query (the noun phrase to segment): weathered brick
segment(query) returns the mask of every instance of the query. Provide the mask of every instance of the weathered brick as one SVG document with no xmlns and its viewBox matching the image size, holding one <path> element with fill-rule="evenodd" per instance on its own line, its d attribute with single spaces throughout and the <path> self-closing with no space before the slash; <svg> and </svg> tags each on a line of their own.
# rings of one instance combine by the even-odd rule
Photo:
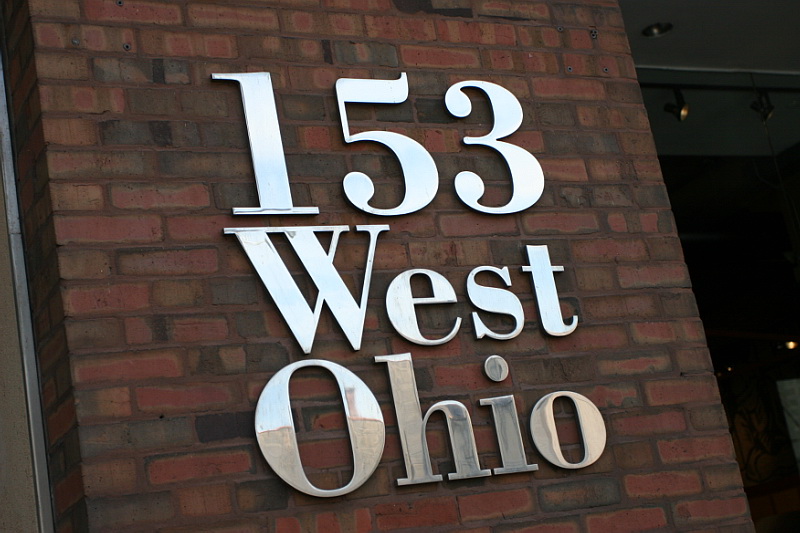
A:
<svg viewBox="0 0 800 533">
<path fill-rule="evenodd" d="M 190 408 L 195 411 L 205 410 L 225 407 L 235 402 L 237 395 L 233 388 L 224 384 L 208 384 L 206 385 L 197 385 L 149 387 L 138 387 L 135 392 L 138 407 L 144 412 L 179 412 L 184 409 Z"/>
<path fill-rule="evenodd" d="M 177 490 L 178 507 L 182 515 L 191 516 L 209 516 L 229 513 L 232 509 L 229 486 L 222 484 L 216 485 L 206 485 L 184 488 Z"/>
<path fill-rule="evenodd" d="M 376 517 L 376 522 L 379 530 L 387 530 L 405 528 L 433 527 L 439 525 L 451 523 L 455 521 L 458 513 L 455 498 L 449 497 L 418 499 L 409 502 L 380 504 L 376 505 L 373 511 Z"/>
<path fill-rule="evenodd" d="M 668 523 L 663 509 L 659 507 L 647 507 L 643 508 L 631 509 L 607 513 L 590 515 L 585 519 L 589 533 L 625 533 L 649 530 L 653 529 L 667 527 Z"/>
<path fill-rule="evenodd" d="M 240 449 L 232 449 L 209 452 L 182 454 L 157 457 L 148 461 L 146 467 L 150 481 L 156 485 L 201 479 L 211 479 L 235 473 L 250 472 L 253 466 L 251 456 L 247 451 Z"/>
<path fill-rule="evenodd" d="M 555 483 L 539 487 L 539 502 L 542 510 L 548 512 L 566 511 L 612 505 L 620 501 L 620 491 L 617 481 L 613 479 L 584 480 L 562 483 Z"/>
</svg>

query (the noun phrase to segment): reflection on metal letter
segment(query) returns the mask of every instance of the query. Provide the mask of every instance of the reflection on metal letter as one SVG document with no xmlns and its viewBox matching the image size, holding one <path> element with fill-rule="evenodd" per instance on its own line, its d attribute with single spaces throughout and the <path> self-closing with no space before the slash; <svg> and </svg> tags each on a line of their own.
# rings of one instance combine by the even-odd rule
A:
<svg viewBox="0 0 800 533">
<path fill-rule="evenodd" d="M 479 317 L 477 312 L 472 312 L 476 338 L 480 339 L 486 336 L 499 340 L 509 340 L 520 334 L 524 325 L 524 314 L 522 306 L 517 296 L 507 290 L 479 285 L 475 280 L 476 275 L 481 272 L 492 272 L 498 275 L 508 287 L 511 283 L 508 267 L 499 268 L 488 266 L 483 266 L 472 269 L 467 280 L 467 290 L 470 301 L 481 310 L 494 313 L 505 314 L 512 316 L 515 322 L 515 328 L 509 333 L 496 333 L 488 328 Z"/>
<path fill-rule="evenodd" d="M 523 441 L 516 411 L 514 398 L 511 394 L 506 396 L 484 399 L 480 399 L 480 405 L 490 405 L 492 409 L 503 467 L 492 469 L 495 475 L 538 470 L 538 464 L 528 464 L 526 459 Z"/>
<path fill-rule="evenodd" d="M 523 121 L 523 112 L 518 100 L 510 91 L 493 83 L 473 80 L 456 83 L 449 88 L 445 95 L 445 106 L 452 115 L 463 118 L 471 114 L 472 106 L 470 99 L 462 90 L 467 87 L 480 89 L 487 95 L 494 114 L 494 127 L 487 135 L 480 137 L 464 137 L 463 142 L 469 145 L 480 145 L 490 147 L 496 151 L 505 159 L 511 175 L 512 189 L 512 197 L 506 205 L 498 207 L 491 207 L 478 203 L 485 191 L 484 183 L 478 175 L 469 171 L 462 171 L 455 177 L 455 188 L 460 199 L 469 207 L 478 211 L 490 214 L 508 214 L 523 211 L 531 206 L 540 198 L 544 188 L 544 175 L 538 160 L 528 151 L 518 146 L 498 140 L 515 133 Z"/>
<path fill-rule="evenodd" d="M 574 314 L 569 325 L 565 324 L 562 316 L 553 272 L 564 272 L 563 266 L 552 266 L 546 245 L 526 245 L 530 267 L 522 266 L 522 271 L 531 273 L 541 320 L 544 328 L 547 333 L 554 336 L 567 336 L 576 329 L 578 322 L 578 316 Z"/>
<path fill-rule="evenodd" d="M 293 363 L 285 367 L 273 376 L 262 392 L 256 408 L 255 426 L 259 447 L 270 466 L 281 478 L 297 490 L 313 496 L 332 497 L 350 493 L 367 481 L 377 467 L 384 449 L 385 437 L 385 427 L 380 407 L 376 399 L 364 382 L 354 374 L 338 364 L 321 360 L 307 360 Z M 353 476 L 348 484 L 337 489 L 321 489 L 310 483 L 304 472 L 299 452 L 291 410 L 289 391 L 289 381 L 295 370 L 306 367 L 321 367 L 331 372 L 336 380 L 343 403 L 353 455 Z"/>
<path fill-rule="evenodd" d="M 456 318 L 453 328 L 445 337 L 433 340 L 425 338 L 420 331 L 415 312 L 414 306 L 418 304 L 434 304 L 453 303 L 457 301 L 455 293 L 452 287 L 445 277 L 438 273 L 427 269 L 412 269 L 399 274 L 390 284 L 387 291 L 386 303 L 387 313 L 391 323 L 398 333 L 406 339 L 417 344 L 430 346 L 444 344 L 455 336 L 461 324 L 461 317 Z M 423 275 L 429 279 L 433 295 L 429 297 L 413 297 L 411 287 L 411 277 L 415 275 Z"/>
<path fill-rule="evenodd" d="M 259 207 L 233 207 L 233 215 L 298 214 L 319 214 L 318 207 L 293 207 L 278 118 L 270 74 L 265 72 L 252 73 L 213 73 L 211 79 L 239 81 L 259 200 Z"/>
<path fill-rule="evenodd" d="M 440 410 L 445 416 L 448 427 L 456 472 L 448 474 L 448 479 L 461 479 L 490 476 L 492 471 L 480 468 L 470 416 L 465 406 L 460 402 L 449 400 L 436 403 L 422 416 L 410 353 L 395 355 L 375 356 L 375 362 L 387 362 L 407 476 L 398 480 L 398 485 L 406 485 L 442 481 L 442 475 L 433 475 L 426 437 L 426 427 L 431 414 Z"/>
<path fill-rule="evenodd" d="M 346 78 L 338 79 L 336 83 L 337 100 L 345 143 L 369 141 L 383 144 L 395 154 L 401 166 L 405 185 L 405 195 L 400 205 L 387 209 L 373 207 L 368 203 L 375 193 L 374 186 L 370 178 L 362 172 L 351 172 L 344 177 L 343 187 L 348 200 L 357 208 L 365 212 L 377 215 L 392 216 L 407 214 L 420 210 L 429 204 L 435 196 L 438 188 L 438 173 L 434 160 L 424 147 L 414 140 L 398 133 L 385 131 L 369 131 L 351 134 L 348 122 L 346 103 L 375 103 L 396 104 L 404 102 L 408 96 L 408 83 L 406 74 L 402 73 L 398 80 L 370 80 Z"/>
<path fill-rule="evenodd" d="M 577 393 L 568 391 L 561 391 L 548 394 L 539 400 L 534 407 L 530 417 L 530 430 L 535 444 L 542 456 L 554 465 L 567 469 L 577 469 L 589 466 L 598 460 L 604 451 L 606 440 L 606 431 L 602 415 L 594 404 L 586 397 Z M 553 401 L 560 397 L 566 397 L 571 399 L 575 406 L 579 426 L 585 452 L 583 460 L 577 463 L 569 463 L 562 454 L 553 413 Z"/>
<path fill-rule="evenodd" d="M 323 305 L 326 303 L 354 350 L 360 350 L 378 234 L 389 229 L 389 225 L 357 225 L 355 230 L 369 232 L 370 239 L 360 302 L 356 302 L 333 263 L 340 235 L 348 230 L 348 226 L 266 227 L 225 228 L 224 233 L 236 235 L 263 283 L 269 292 L 298 342 L 306 354 L 310 354 Z M 269 233 L 284 233 L 318 290 L 315 306 L 311 309 L 269 237 Z M 327 252 L 316 237 L 316 232 L 332 232 L 331 241 Z"/>
</svg>

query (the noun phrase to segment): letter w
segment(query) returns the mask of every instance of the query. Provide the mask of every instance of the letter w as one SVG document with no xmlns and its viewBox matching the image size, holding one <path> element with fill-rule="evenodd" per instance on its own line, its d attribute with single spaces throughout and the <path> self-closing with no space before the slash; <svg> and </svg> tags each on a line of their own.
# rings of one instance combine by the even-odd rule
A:
<svg viewBox="0 0 800 533">
<path fill-rule="evenodd" d="M 366 307 L 378 235 L 383 231 L 389 230 L 389 225 L 358 225 L 356 231 L 368 231 L 370 239 L 360 303 L 356 302 L 333 263 L 340 235 L 349 230 L 349 226 L 267 227 L 237 228 L 224 228 L 224 234 L 235 234 L 305 354 L 311 352 L 323 304 L 327 305 L 355 351 L 360 349 L 366 312 Z M 269 233 L 283 233 L 317 288 L 318 294 L 313 310 L 309 305 L 269 237 Z M 324 231 L 332 233 L 329 249 L 325 251 L 315 233 Z"/>
</svg>

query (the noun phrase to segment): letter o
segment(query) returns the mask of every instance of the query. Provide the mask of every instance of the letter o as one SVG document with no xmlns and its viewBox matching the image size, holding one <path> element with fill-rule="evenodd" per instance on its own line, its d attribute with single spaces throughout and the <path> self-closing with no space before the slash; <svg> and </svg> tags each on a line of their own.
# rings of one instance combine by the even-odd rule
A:
<svg viewBox="0 0 800 533">
<path fill-rule="evenodd" d="M 340 365 L 328 361 L 311 359 L 290 364 L 275 374 L 262 391 L 256 408 L 255 427 L 260 449 L 271 468 L 287 483 L 301 492 L 317 497 L 334 497 L 350 493 L 365 483 L 378 466 L 385 445 L 385 427 L 380 407 L 375 397 L 365 383 L 353 373 Z M 289 381 L 294 371 L 307 367 L 321 367 L 331 372 L 336 380 L 344 407 L 353 455 L 353 477 L 346 486 L 331 490 L 321 489 L 310 483 L 305 474 L 301 460 L 290 406 Z"/>
<path fill-rule="evenodd" d="M 535 445 L 544 458 L 554 465 L 567 469 L 577 469 L 589 466 L 598 460 L 604 451 L 606 440 L 606 430 L 602 416 L 597 407 L 586 397 L 577 393 L 568 391 L 558 391 L 546 395 L 537 402 L 532 411 L 530 418 L 530 430 Z M 553 402 L 560 397 L 566 397 L 571 399 L 575 406 L 585 452 L 583 460 L 577 463 L 570 463 L 563 456 L 553 414 Z"/>
</svg>

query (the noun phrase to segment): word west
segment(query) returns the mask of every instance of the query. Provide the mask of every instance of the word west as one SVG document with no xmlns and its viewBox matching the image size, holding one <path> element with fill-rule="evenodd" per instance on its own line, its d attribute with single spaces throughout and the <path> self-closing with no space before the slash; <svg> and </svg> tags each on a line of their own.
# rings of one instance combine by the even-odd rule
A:
<svg viewBox="0 0 800 533">
<path fill-rule="evenodd" d="M 224 233 L 235 234 L 296 339 L 306 354 L 310 354 L 323 305 L 327 305 L 354 350 L 360 350 L 366 312 L 366 307 L 379 233 L 389 230 L 389 225 L 365 225 L 356 227 L 357 231 L 368 232 L 370 240 L 364 269 L 365 275 L 359 302 L 353 297 L 333 263 L 340 236 L 350 228 L 343 226 L 226 228 Z M 412 269 L 399 274 L 389 285 L 386 298 L 386 309 L 391 323 L 399 335 L 413 343 L 430 346 L 444 344 L 455 336 L 461 324 L 461 318 L 456 319 L 450 332 L 437 340 L 423 337 L 418 326 L 415 309 L 418 305 L 455 303 L 456 295 L 451 284 L 439 273 L 426 269 Z M 516 295 L 507 290 L 479 285 L 474 277 L 481 272 L 490 272 L 498 276 L 507 287 L 511 285 L 508 267 L 479 266 L 470 272 L 467 282 L 467 294 L 473 305 L 483 311 L 511 316 L 516 324 L 510 333 L 496 333 L 485 325 L 476 312 L 472 313 L 476 336 L 505 340 L 516 337 L 522 330 L 524 322 L 522 305 Z M 527 245 L 526 249 L 529 263 L 521 269 L 531 273 L 541 318 L 546 332 L 555 336 L 569 335 L 577 326 L 577 316 L 573 316 L 568 326 L 562 319 L 553 272 L 563 271 L 563 267 L 551 265 L 547 246 Z M 271 233 L 283 233 L 318 290 L 318 297 L 312 310 L 270 238 Z M 427 297 L 414 297 L 411 288 L 411 276 L 426 277 L 434 294 Z M 320 232 L 332 232 L 329 249 L 325 250 L 317 237 Z"/>
<path fill-rule="evenodd" d="M 362 485 L 377 468 L 385 444 L 385 426 L 377 398 L 361 379 L 338 363 L 312 359 L 288 364 L 271 378 L 261 394 L 256 410 L 256 432 L 261 452 L 277 475 L 299 491 L 323 498 L 348 494 Z M 310 355 L 323 308 L 329 309 L 354 351 L 361 348 L 375 255 L 380 235 L 391 228 L 386 224 L 356 226 L 355 230 L 369 235 L 360 297 L 354 297 L 333 263 L 340 237 L 351 229 L 343 225 L 322 226 L 225 228 L 224 233 L 235 235 L 304 353 Z M 422 414 L 410 353 L 374 357 L 375 362 L 387 365 L 406 471 L 399 486 L 440 481 L 443 476 L 433 473 L 426 438 L 427 422 L 435 411 L 445 414 L 456 469 L 447 479 L 464 479 L 537 470 L 539 465 L 528 464 L 513 395 L 480 399 L 480 405 L 491 407 L 503 466 L 492 471 L 481 468 L 468 408 L 453 399 L 437 402 Z M 431 203 L 438 192 L 439 174 L 433 156 L 418 142 L 400 133 L 385 131 L 351 132 L 346 104 L 400 104 L 409 98 L 408 78 L 403 72 L 397 80 L 339 79 L 334 86 L 345 143 L 369 142 L 381 144 L 396 157 L 401 167 L 404 195 L 398 206 L 381 209 L 370 204 L 376 192 L 371 177 L 356 170 L 345 175 L 342 182 L 344 196 L 357 210 L 374 215 L 397 216 L 417 212 Z M 481 177 L 470 171 L 459 172 L 454 179 L 455 193 L 468 209 L 491 215 L 509 215 L 531 208 L 543 194 L 544 178 L 541 166 L 533 155 L 521 147 L 501 140 L 518 130 L 524 117 L 520 103 L 510 91 L 490 82 L 470 80 L 452 84 L 444 95 L 444 106 L 455 118 L 466 118 L 472 111 L 472 102 L 463 89 L 478 89 L 487 99 L 495 119 L 490 132 L 482 137 L 463 137 L 464 144 L 488 147 L 501 156 L 509 169 L 512 193 L 506 205 L 490 206 L 480 203 L 486 189 Z M 349 483 L 337 489 L 319 489 L 308 480 L 301 461 L 291 409 L 289 382 L 295 370 L 315 366 L 329 371 L 338 383 L 353 454 L 353 474 Z M 240 86 L 258 194 L 258 207 L 233 207 L 233 215 L 319 215 L 319 207 L 297 207 L 293 203 L 271 77 L 268 72 L 212 74 L 213 79 L 235 81 Z M 605 448 L 606 434 L 601 413 L 589 399 L 575 392 L 561 391 L 545 395 L 534 407 L 530 417 L 530 433 L 540 454 L 550 463 L 566 469 L 583 468 L 597 461 Z M 387 315 L 395 331 L 410 342 L 427 346 L 441 345 L 456 337 L 463 319 L 456 316 L 448 333 L 433 339 L 422 335 L 417 318 L 417 306 L 456 303 L 456 293 L 448 279 L 433 270 L 418 268 L 399 273 L 388 285 L 385 302 Z M 486 325 L 476 310 L 471 315 L 476 339 L 510 340 L 521 334 L 525 321 L 521 300 L 511 291 L 509 267 L 477 266 L 467 275 L 467 298 L 478 311 L 510 317 L 514 325 L 511 331 L 497 332 Z M 548 335 L 565 336 L 577 329 L 578 317 L 562 318 L 554 275 L 564 269 L 551 263 L 547 245 L 525 245 L 528 264 L 520 269 L 530 274 L 543 329 Z M 562 396 L 573 402 L 583 444 L 584 458 L 575 464 L 566 460 L 562 453 L 553 412 L 553 402 Z M 311 307 L 272 240 L 277 234 L 287 241 L 318 293 Z M 508 376 L 508 366 L 501 356 L 491 355 L 483 367 L 489 379 L 500 383 Z M 430 296 L 414 297 L 411 284 L 414 277 L 424 278 L 430 288 Z M 498 277 L 506 289 L 481 284 L 476 278 L 485 273 Z"/>
</svg>

